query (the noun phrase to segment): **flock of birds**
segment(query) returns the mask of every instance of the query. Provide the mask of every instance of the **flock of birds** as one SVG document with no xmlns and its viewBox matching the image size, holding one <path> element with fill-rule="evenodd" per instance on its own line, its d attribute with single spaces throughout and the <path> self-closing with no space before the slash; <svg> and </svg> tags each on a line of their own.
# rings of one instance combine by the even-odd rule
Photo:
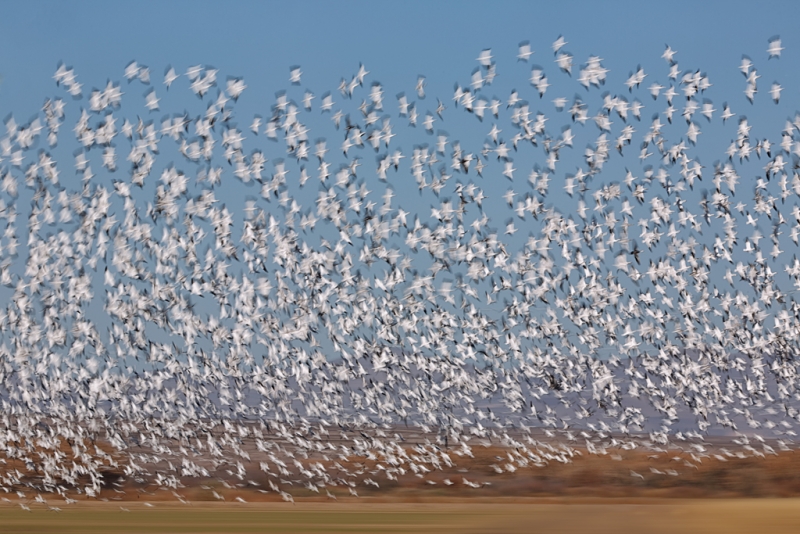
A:
<svg viewBox="0 0 800 534">
<path fill-rule="evenodd" d="M 743 114 L 758 102 L 759 69 L 777 68 L 783 49 L 779 38 L 770 39 L 767 54 L 740 64 L 745 83 L 721 103 L 707 72 L 681 69 L 669 46 L 656 73 L 636 67 L 616 94 L 606 88 L 612 75 L 597 55 L 578 65 L 561 37 L 542 54 L 523 41 L 508 73 L 524 72 L 519 87 L 495 96 L 500 59 L 484 49 L 467 81 L 441 100 L 426 94 L 430 81 L 423 76 L 394 99 L 363 65 L 331 91 L 315 94 L 296 65 L 266 112 L 236 123 L 235 104 L 249 95 L 245 80 L 199 64 L 181 72 L 169 66 L 162 81 L 137 61 L 124 68 L 124 79 L 87 92 L 74 69 L 61 64 L 53 77 L 66 96 L 47 99 L 40 113 L 23 124 L 8 116 L 0 146 L 0 296 L 1 490 L 12 495 L 78 492 L 94 498 L 109 493 L 105 471 L 175 490 L 189 477 L 212 478 L 216 469 L 290 500 L 292 487 L 350 489 L 413 470 L 420 477 L 471 453 L 470 440 L 504 443 L 512 449 L 505 470 L 570 460 L 574 449 L 534 438 L 540 431 L 596 452 L 610 445 L 702 441 L 709 434 L 731 435 L 753 455 L 791 446 L 800 414 L 797 410 L 800 262 L 795 253 L 800 233 L 800 115 L 789 117 L 780 131 L 760 132 Z M 196 95 L 204 110 L 153 117 L 176 91 Z M 730 144 L 711 167 L 699 161 L 702 129 Z M 408 427 L 428 436 L 410 452 L 403 444 Z M 370 472 L 342 465 L 363 458 L 384 464 Z M 553 87 L 577 81 L 576 96 L 553 95 Z M 766 104 L 780 103 L 782 87 L 775 81 Z M 554 65 L 530 66 L 531 58 L 552 54 Z M 251 466 L 268 476 L 268 483 L 252 481 Z M 306 461 L 314 453 L 342 469 Z"/>
</svg>

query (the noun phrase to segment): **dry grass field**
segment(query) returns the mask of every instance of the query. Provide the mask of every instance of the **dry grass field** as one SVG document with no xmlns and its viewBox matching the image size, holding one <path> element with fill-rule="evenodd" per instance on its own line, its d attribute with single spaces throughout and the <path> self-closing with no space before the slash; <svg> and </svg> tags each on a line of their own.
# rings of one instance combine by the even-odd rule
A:
<svg viewBox="0 0 800 534">
<path fill-rule="evenodd" d="M 33 505 L 29 513 L 9 504 L 0 507 L 0 532 L 19 533 L 57 532 L 62 533 L 227 533 L 382 532 L 409 533 L 437 532 L 468 533 L 500 532 L 551 533 L 695 533 L 724 534 L 761 532 L 775 534 L 800 532 L 800 499 L 711 499 L 707 500 L 597 499 L 519 499 L 461 500 L 457 502 L 419 503 L 334 502 L 326 503 L 300 502 L 294 505 L 287 503 L 196 503 L 188 506 L 162 502 L 148 508 L 140 503 L 127 503 L 124 512 L 118 503 L 105 502 L 77 503 L 57 513 Z"/>
<path fill-rule="evenodd" d="M 423 473 L 415 473 L 408 469 L 388 480 L 380 460 L 353 456 L 349 460 L 310 458 L 297 460 L 306 466 L 323 465 L 332 478 L 330 484 L 313 492 L 299 474 L 290 482 L 268 477 L 254 461 L 246 465 L 246 475 L 238 478 L 225 466 L 220 466 L 207 478 L 179 477 L 180 486 L 174 489 L 141 479 L 137 482 L 110 468 L 104 471 L 104 488 L 97 498 L 111 501 L 164 502 L 182 499 L 191 502 L 243 499 L 248 502 L 282 502 L 280 494 L 270 490 L 269 483 L 273 481 L 299 501 L 323 502 L 331 499 L 325 491 L 340 501 L 356 501 L 362 497 L 377 502 L 425 502 L 451 499 L 525 497 L 703 498 L 800 497 L 800 452 L 790 450 L 758 457 L 722 448 L 699 455 L 680 450 L 669 449 L 658 452 L 641 449 L 631 451 L 615 450 L 602 455 L 590 454 L 583 448 L 572 449 L 573 455 L 567 463 L 552 461 L 541 467 L 532 465 L 522 468 L 510 459 L 508 447 L 473 447 L 473 457 L 450 455 L 454 463 Z M 37 495 L 30 487 L 20 485 L 12 489 L 26 494 L 19 499 L 12 493 L 4 498 L 27 503 Z M 71 488 L 64 493 L 67 497 L 81 501 L 93 500 Z M 8 459 L 0 471 L 24 468 L 20 461 Z M 54 503 L 64 502 L 62 498 L 54 494 L 45 498 Z M 353 485 L 359 497 L 353 497 L 343 479 Z M 376 480 L 380 487 L 364 483 L 364 480 Z M 89 484 L 89 477 L 82 477 L 81 482 Z"/>
<path fill-rule="evenodd" d="M 346 461 L 313 457 L 296 459 L 310 469 L 317 462 L 330 474 L 330 483 L 316 492 L 298 473 L 291 481 L 272 479 L 254 462 L 247 464 L 246 475 L 238 477 L 223 464 L 206 478 L 180 477 L 178 487 L 169 488 L 147 479 L 125 476 L 106 465 L 102 492 L 94 498 L 69 488 L 63 495 L 36 493 L 35 476 L 0 496 L 0 533 L 69 532 L 81 533 L 244 532 L 649 532 L 681 532 L 734 533 L 739 532 L 800 533 L 800 454 L 791 449 L 755 455 L 738 448 L 708 445 L 702 453 L 686 444 L 663 448 L 607 449 L 596 455 L 581 447 L 569 448 L 556 442 L 539 446 L 570 451 L 569 460 L 522 466 L 513 447 L 475 445 L 468 456 L 448 450 L 452 465 L 442 461 L 439 468 L 416 474 L 409 469 L 389 480 L 380 459 L 352 456 Z M 279 494 L 269 489 L 271 479 L 292 495 L 296 504 L 284 502 Z M 25 465 L 17 458 L 5 458 L 0 471 L 23 470 Z M 409 458 L 422 453 L 408 445 Z M 380 487 L 363 483 L 367 477 L 379 482 Z M 351 495 L 349 483 L 359 496 Z"/>
</svg>

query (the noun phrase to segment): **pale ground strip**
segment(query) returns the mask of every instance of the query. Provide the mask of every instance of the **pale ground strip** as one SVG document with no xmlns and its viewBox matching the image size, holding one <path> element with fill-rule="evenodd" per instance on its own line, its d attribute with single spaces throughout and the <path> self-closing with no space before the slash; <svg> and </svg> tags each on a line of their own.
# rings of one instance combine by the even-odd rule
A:
<svg viewBox="0 0 800 534">
<path fill-rule="evenodd" d="M 152 534 L 171 532 L 435 532 L 529 532 L 568 533 L 575 532 L 642 533 L 695 532 L 728 534 L 741 532 L 800 533 L 800 499 L 749 499 L 665 500 L 540 499 L 518 501 L 431 503 L 299 503 L 295 505 L 284 503 L 203 503 L 189 508 L 162 503 L 148 509 L 140 503 L 126 503 L 128 513 L 115 503 L 76 503 L 56 514 L 36 505 L 28 512 L 7 504 L 0 505 L 0 532 L 32 533 L 37 532 L 145 532 Z"/>
</svg>

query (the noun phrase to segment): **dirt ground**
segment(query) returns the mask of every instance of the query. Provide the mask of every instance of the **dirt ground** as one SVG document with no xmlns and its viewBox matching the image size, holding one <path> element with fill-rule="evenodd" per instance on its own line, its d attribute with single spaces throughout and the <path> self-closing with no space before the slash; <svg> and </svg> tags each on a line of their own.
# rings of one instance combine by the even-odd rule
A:
<svg viewBox="0 0 800 534">
<path fill-rule="evenodd" d="M 445 503 L 376 503 L 367 498 L 357 502 L 299 503 L 196 503 L 192 504 L 158 503 L 149 508 L 142 503 L 82 502 L 63 507 L 60 512 L 49 511 L 44 505 L 33 503 L 30 513 L 7 503 L 0 504 L 0 533 L 19 533 L 57 532 L 66 533 L 107 532 L 190 533 L 307 532 L 438 532 L 481 533 L 487 532 L 608 533 L 692 533 L 727 534 L 761 532 L 776 534 L 800 532 L 800 499 L 714 499 L 692 500 L 666 499 L 509 499 L 492 499 L 475 503 L 474 499 Z"/>
<path fill-rule="evenodd" d="M 292 493 L 295 503 L 284 502 L 278 493 L 267 490 L 269 479 L 262 471 L 249 471 L 246 485 L 234 477 L 217 476 L 207 479 L 182 478 L 183 486 L 174 490 L 121 478 L 109 478 L 109 485 L 94 499 L 70 490 L 66 496 L 34 493 L 29 487 L 20 487 L 21 496 L 15 492 L 0 495 L 0 533 L 73 532 L 221 533 L 276 532 L 455 532 L 640 533 L 695 532 L 729 534 L 741 532 L 798 533 L 800 524 L 800 454 L 789 450 L 773 456 L 741 458 L 721 450 L 693 458 L 677 451 L 656 452 L 639 450 L 597 455 L 578 450 L 570 463 L 551 462 L 547 465 L 497 473 L 492 466 L 507 466 L 508 448 L 475 447 L 474 458 L 458 457 L 453 467 L 427 473 L 422 478 L 409 473 L 392 482 L 377 476 L 381 488 L 359 483 L 356 497 L 342 487 L 330 486 L 316 493 L 301 485 L 280 485 Z M 364 477 L 376 471 L 374 461 L 355 459 L 342 468 L 365 470 Z M 465 485 L 464 479 L 479 484 L 478 488 Z"/>
<path fill-rule="evenodd" d="M 467 455 L 457 447 L 441 448 L 408 436 L 389 454 L 373 448 L 367 456 L 352 453 L 346 457 L 309 446 L 292 447 L 282 442 L 269 449 L 284 459 L 289 470 L 278 470 L 270 458 L 270 470 L 261 467 L 256 446 L 246 443 L 253 460 L 239 461 L 242 457 L 189 454 L 193 462 L 206 468 L 208 476 L 183 476 L 176 466 L 186 453 L 164 449 L 162 456 L 147 463 L 148 475 L 124 475 L 112 460 L 118 454 L 101 442 L 80 449 L 60 444 L 61 461 L 95 462 L 103 476 L 100 492 L 87 496 L 88 476 L 79 477 L 76 485 L 58 485 L 59 492 L 45 492 L 41 473 L 31 467 L 32 453 L 55 453 L 41 450 L 0 458 L 0 476 L 18 478 L 0 494 L 0 534 L 44 532 L 106 533 L 339 532 L 566 532 L 652 533 L 673 532 L 735 533 L 740 532 L 799 533 L 800 525 L 800 452 L 777 444 L 745 448 L 726 443 L 672 443 L 662 446 L 647 444 L 629 448 L 599 442 L 590 449 L 589 441 L 536 441 L 506 445 L 475 440 Z M 126 452 L 141 463 L 145 451 Z M 398 446 L 405 452 L 401 463 Z"/>
<path fill-rule="evenodd" d="M 428 502 L 470 498 L 572 497 L 657 498 L 735 498 L 800 497 L 800 452 L 793 450 L 759 456 L 738 455 L 724 448 L 700 454 L 670 448 L 659 452 L 644 450 L 619 450 L 600 455 L 590 454 L 584 449 L 574 449 L 569 462 L 549 461 L 547 465 L 522 467 L 510 459 L 511 449 L 502 447 L 473 447 L 472 457 L 450 454 L 453 464 L 439 463 L 439 469 L 416 473 L 407 468 L 405 473 L 387 479 L 385 463 L 375 459 L 354 457 L 347 459 L 297 458 L 305 466 L 324 465 L 330 481 L 323 487 L 315 486 L 297 472 L 293 477 L 269 476 L 255 462 L 247 463 L 245 476 L 237 476 L 228 465 L 221 465 L 207 477 L 178 477 L 178 486 L 171 488 L 150 479 L 124 476 L 112 468 L 105 469 L 103 491 L 92 497 L 68 488 L 63 495 L 47 494 L 42 495 L 51 505 L 60 507 L 64 497 L 80 501 L 159 502 L 173 501 L 204 502 L 217 501 L 276 502 L 284 500 L 273 488 L 274 483 L 298 501 L 323 502 L 334 500 L 347 502 L 367 498 L 375 502 Z M 0 493 L 1 502 L 31 503 L 38 493 L 30 486 L 19 484 L 8 494 Z M 6 472 L 23 467 L 19 461 L 9 459 L 0 471 Z"/>
</svg>

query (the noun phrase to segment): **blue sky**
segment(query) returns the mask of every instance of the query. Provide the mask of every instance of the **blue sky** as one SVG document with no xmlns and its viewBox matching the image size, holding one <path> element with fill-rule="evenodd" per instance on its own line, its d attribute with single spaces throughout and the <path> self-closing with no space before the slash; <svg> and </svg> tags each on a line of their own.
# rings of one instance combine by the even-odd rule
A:
<svg viewBox="0 0 800 534">
<path fill-rule="evenodd" d="M 484 2 L 294 2 L 194 2 L 190 1 L 125 3 L 124 2 L 6 2 L 2 6 L 0 68 L 3 78 L 1 92 L 3 108 L 23 110 L 37 107 L 59 60 L 72 64 L 87 83 L 102 84 L 107 77 L 115 77 L 132 58 L 159 71 L 166 62 L 176 65 L 209 64 L 266 85 L 271 81 L 283 88 L 290 65 L 301 64 L 309 85 L 332 85 L 363 61 L 387 87 L 413 83 L 418 73 L 442 79 L 445 88 L 475 64 L 471 62 L 482 48 L 492 48 L 496 57 L 514 60 L 519 41 L 531 40 L 535 62 L 550 56 L 549 45 L 563 33 L 576 60 L 594 53 L 604 58 L 613 78 L 623 76 L 638 64 L 658 59 L 666 42 L 678 51 L 679 62 L 722 71 L 737 66 L 743 52 L 756 57 L 764 52 L 767 38 L 780 33 L 786 48 L 783 59 L 792 59 L 796 36 L 791 32 L 800 7 L 794 2 L 766 2 L 756 7 L 750 2 L 501 2 L 490 5 Z"/>
<path fill-rule="evenodd" d="M 640 92 L 653 81 L 665 82 L 666 66 L 660 58 L 667 42 L 675 50 L 682 69 L 702 69 L 716 85 L 714 92 L 727 85 L 743 86 L 737 67 L 744 53 L 756 60 L 762 77 L 762 97 L 775 74 L 768 69 L 779 69 L 788 108 L 800 82 L 798 70 L 786 67 L 798 61 L 797 38 L 792 30 L 800 7 L 796 2 L 771 2 L 755 6 L 748 2 L 502 2 L 490 5 L 482 2 L 329 2 L 156 2 L 129 4 L 124 2 L 4 2 L 0 22 L 0 110 L 22 122 L 38 111 L 45 97 L 62 94 L 51 79 L 60 61 L 73 66 L 86 89 L 104 86 L 107 80 L 121 80 L 123 69 L 131 60 L 150 66 L 161 98 L 168 97 L 159 82 L 166 65 L 173 65 L 179 73 L 195 63 L 219 68 L 221 81 L 228 75 L 243 77 L 249 87 L 237 108 L 244 123 L 248 112 L 265 114 L 274 101 L 274 92 L 288 88 L 289 66 L 300 65 L 303 70 L 302 86 L 320 95 L 324 90 L 335 90 L 341 78 L 353 76 L 361 62 L 370 70 L 369 80 L 381 82 L 393 107 L 396 92 L 412 92 L 418 75 L 426 75 L 428 95 L 450 98 L 454 83 L 468 84 L 478 52 L 490 47 L 499 65 L 495 93 L 504 101 L 509 88 L 525 89 L 530 64 L 542 64 L 552 86 L 544 100 L 559 96 L 572 97 L 581 87 L 555 68 L 550 44 L 563 34 L 577 66 L 591 55 L 599 55 L 610 72 L 606 86 L 610 91 L 623 91 L 622 83 L 639 64 L 650 74 Z M 766 40 L 779 33 L 786 49 L 780 61 L 766 62 Z M 519 41 L 530 40 L 534 53 L 528 65 L 515 61 Z M 760 112 L 759 124 L 785 119 L 786 110 L 771 106 Z M 176 111 L 193 103 L 184 93 L 162 104 L 162 110 Z M 728 92 L 734 111 L 748 106 L 741 90 Z M 145 92 L 144 86 L 129 86 L 131 95 Z"/>
<path fill-rule="evenodd" d="M 267 116 L 279 90 L 298 103 L 307 89 L 318 97 L 331 90 L 337 102 L 357 112 L 358 101 L 368 96 L 367 84 L 380 81 L 385 93 L 385 108 L 397 124 L 396 95 L 401 92 L 412 95 L 418 75 L 426 76 L 428 97 L 418 103 L 421 117 L 435 109 L 438 96 L 448 108 L 444 120 L 434 126 L 477 151 L 491 124 L 456 110 L 452 99 L 454 84 L 469 85 L 479 52 L 490 47 L 498 66 L 497 80 L 482 93 L 505 102 L 514 88 L 525 93 L 534 113 L 541 110 L 556 128 L 570 123 L 567 113 L 554 110 L 552 98 L 581 96 L 595 114 L 606 91 L 642 101 L 646 107 L 638 134 L 645 132 L 652 114 L 661 111 L 663 102 L 654 105 L 646 89 L 653 81 L 667 85 L 668 64 L 660 57 L 669 43 L 683 72 L 702 70 L 714 84 L 708 93 L 718 111 L 711 126 L 702 119 L 703 137 L 693 153 L 709 170 L 735 135 L 735 120 L 724 127 L 717 118 L 723 102 L 751 120 L 754 136 L 773 136 L 795 112 L 800 78 L 800 41 L 795 30 L 800 3 L 785 2 L 756 5 L 750 2 L 505 2 L 264 2 L 79 2 L 6 2 L 0 9 L 0 118 L 12 114 L 21 125 L 38 113 L 45 98 L 66 95 L 52 79 L 60 61 L 74 68 L 86 94 L 110 80 L 122 83 L 124 115 L 156 121 L 171 113 L 202 114 L 207 104 L 190 93 L 185 75 L 167 92 L 160 80 L 168 64 L 181 74 L 197 63 L 219 69 L 220 87 L 228 76 L 242 77 L 248 87 L 235 107 L 239 129 L 246 131 L 254 115 Z M 474 178 L 488 195 L 485 211 L 500 234 L 512 214 L 501 197 L 510 188 L 524 194 L 528 169 L 544 162 L 520 154 L 514 162 L 519 171 L 513 182 L 500 178 Z M 420 194 L 407 172 L 382 183 L 368 172 L 361 178 L 378 202 L 387 186 L 395 189 L 396 204 L 428 221 L 436 198 L 428 192 Z M 563 177 L 581 165 L 583 149 L 597 138 L 597 129 L 591 124 L 575 128 L 576 147 L 562 155 L 548 202 L 569 213 L 572 201 L 562 191 Z M 63 141 L 53 152 L 64 165 L 62 184 L 74 190 L 81 181 L 70 171 L 75 144 L 68 132 L 86 101 L 69 101 Z M 154 88 L 162 99 L 161 110 L 150 113 L 142 107 L 148 86 L 124 81 L 123 70 L 132 59 L 151 68 Z M 593 54 L 610 70 L 604 87 L 587 91 L 576 82 L 577 69 Z M 620 181 L 629 166 L 642 173 L 635 146 L 622 157 L 613 156 L 596 183 Z M 756 105 L 748 104 L 743 92 L 745 82 L 738 68 L 744 53 L 752 58 L 762 76 Z M 351 102 L 344 103 L 336 88 L 342 78 L 350 79 L 363 63 L 369 71 L 366 85 Z M 420 128 L 397 127 L 397 145 L 407 155 L 415 145 L 436 142 Z M 312 137 L 326 135 L 331 153 L 338 153 L 339 139 L 327 116 L 316 115 L 308 119 Z M 550 46 L 562 34 L 575 63 L 571 78 L 557 69 Z M 219 196 L 236 212 L 247 195 L 258 196 L 258 189 L 238 184 L 220 189 Z M 552 85 L 540 100 L 528 82 L 532 65 L 541 65 Z M 629 94 L 622 84 L 640 64 L 649 75 L 642 87 Z M 785 49 L 780 59 L 767 60 L 767 42 L 773 35 L 781 35 Z M 301 191 L 293 185 L 290 192 L 308 208 L 318 191 L 316 184 Z M 768 86 L 777 79 L 785 88 L 782 101 L 776 106 L 768 99 Z M 516 60 L 519 43 L 528 39 L 534 52 L 528 64 Z M 303 70 L 301 86 L 290 86 L 289 70 L 295 64 Z M 520 247 L 528 233 L 529 217 L 514 237 L 507 238 Z M 164 153 L 162 164 L 184 165 L 177 154 Z M 697 201 L 710 184 L 708 179 L 686 198 Z M 686 126 L 679 120 L 670 129 L 680 138 Z M 267 154 L 272 163 L 281 157 L 280 145 Z M 742 174 L 750 180 L 764 164 L 752 161 L 753 172 Z M 364 167 L 371 166 L 375 155 L 364 150 Z M 126 173 L 119 171 L 108 179 L 123 179 Z M 612 138 L 623 124 L 616 121 Z M 753 184 L 741 185 L 749 193 Z M 147 186 L 153 191 L 156 177 Z"/>
<path fill-rule="evenodd" d="M 386 2 L 211 2 L 178 0 L 163 2 L 0 2 L 0 121 L 12 115 L 18 126 L 28 124 L 48 98 L 64 98 L 67 108 L 57 147 L 49 147 L 43 134 L 26 154 L 26 166 L 43 150 L 58 162 L 61 183 L 49 189 L 80 193 L 83 179 L 73 168 L 80 145 L 71 131 L 94 89 L 118 82 L 124 98 L 114 117 L 153 122 L 157 128 L 168 117 L 203 115 L 229 77 L 241 77 L 248 87 L 234 106 L 232 125 L 245 133 L 244 155 L 264 149 L 266 177 L 285 161 L 289 197 L 298 201 L 305 216 L 335 179 L 319 184 L 313 143 L 325 137 L 333 175 L 341 165 L 360 159 L 354 186 L 367 188 L 379 208 L 387 189 L 394 191 L 393 208 L 409 212 L 408 221 L 441 228 L 432 216 L 442 201 L 455 199 L 455 184 L 474 184 L 486 194 L 482 209 L 470 202 L 463 224 L 467 229 L 484 214 L 511 257 L 525 254 L 545 262 L 523 248 L 530 237 L 541 237 L 542 219 L 518 218 L 503 198 L 510 189 L 574 219 L 579 197 L 564 191 L 565 180 L 586 166 L 585 153 L 602 135 L 592 119 L 578 125 L 552 103 L 558 97 L 585 102 L 590 118 L 601 111 L 606 94 L 644 104 L 641 121 L 611 114 L 611 143 L 628 124 L 636 129 L 635 141 L 620 156 L 614 148 L 602 171 L 592 178 L 586 198 L 590 219 L 606 215 L 593 209 L 592 192 L 622 181 L 629 170 L 640 179 L 663 168 L 677 179 L 679 164 L 665 165 L 658 155 L 643 162 L 639 159 L 640 143 L 657 113 L 666 124 L 664 95 L 654 102 L 647 88 L 654 82 L 669 87 L 669 65 L 661 56 L 668 44 L 675 51 L 681 74 L 699 72 L 714 84 L 696 101 L 711 100 L 716 111 L 710 123 L 697 113 L 693 120 L 703 129 L 698 144 L 685 151 L 704 168 L 704 180 L 680 195 L 693 213 L 701 213 L 699 202 L 712 188 L 713 169 L 737 134 L 738 120 L 748 117 L 753 144 L 767 137 L 776 144 L 786 121 L 795 118 L 800 90 L 800 3 L 796 2 L 485 2 L 404 1 Z M 630 251 L 617 244 L 609 253 L 597 236 L 576 240 L 570 251 L 604 263 L 592 272 L 575 268 L 551 293 L 549 302 L 526 296 L 532 305 L 512 318 L 509 303 L 521 297 L 520 285 L 490 294 L 506 275 L 499 267 L 490 278 L 474 284 L 475 295 L 463 299 L 497 324 L 491 340 L 480 338 L 471 358 L 479 363 L 482 348 L 493 347 L 504 356 L 515 342 L 528 349 L 574 356 L 573 348 L 602 359 L 621 352 L 620 345 L 633 343 L 638 354 L 656 352 L 660 347 L 643 333 L 652 316 L 624 314 L 619 305 L 605 303 L 597 342 L 567 316 L 567 310 L 585 312 L 594 302 L 580 290 L 568 306 L 555 303 L 585 282 L 618 280 L 640 311 L 669 313 L 664 335 L 678 337 L 674 330 L 688 322 L 665 302 L 699 302 L 705 290 L 745 294 L 752 302 L 761 302 L 752 284 L 725 281 L 726 260 L 715 261 L 707 288 L 685 273 L 689 286 L 682 296 L 674 285 L 627 277 L 613 263 Z M 510 153 L 516 172 L 512 181 L 503 176 L 503 162 L 491 156 L 482 177 L 451 170 L 450 157 L 455 142 L 475 154 L 489 141 L 489 130 L 496 122 L 506 143 L 516 132 L 506 103 L 513 90 L 547 121 L 547 135 L 555 140 L 568 125 L 575 136 L 574 147 L 563 147 L 546 196 L 536 192 L 527 181 L 530 171 L 546 167 L 543 146 Z M 364 123 L 359 107 L 374 83 L 380 83 L 385 97 L 380 121 L 389 117 L 394 127 L 391 151 L 402 150 L 405 166 L 381 181 L 375 172 L 378 155 L 370 147 L 352 149 L 345 159 L 340 148 L 344 135 L 319 108 L 321 96 L 330 90 L 338 109 Z M 316 95 L 312 110 L 301 115 L 310 132 L 312 154 L 306 163 L 291 159 L 283 142 L 249 134 L 254 116 L 269 117 L 281 91 L 298 106 L 307 90 Z M 321 352 L 334 361 L 337 318 L 332 313 L 313 341 L 295 334 L 307 315 L 316 322 L 318 310 L 288 306 L 278 311 L 269 303 L 281 326 L 251 343 L 253 353 L 274 350 Z M 258 184 L 239 182 L 222 155 L 219 125 L 214 163 L 226 171 L 214 194 L 233 213 L 233 241 L 240 246 L 244 203 L 251 198 L 282 223 L 286 213 L 275 198 L 262 199 Z M 4 307 L 26 276 L 28 216 L 34 191 L 21 185 L 18 200 L 0 190 L 0 200 L 18 207 L 19 256 L 9 258 L 5 234 L 0 239 L 0 272 L 12 260 L 15 283 L 0 285 L 0 324 L 8 325 Z M 490 49 L 498 71 L 493 83 L 480 89 L 481 98 L 500 100 L 501 118 L 479 120 L 453 101 L 455 86 L 468 87 L 483 49 Z M 111 351 L 124 344 L 112 342 L 106 296 L 122 286 L 104 283 L 104 268 L 108 265 L 111 277 L 143 292 L 147 284 L 121 275 L 109 255 L 90 275 L 95 295 L 83 306 Z M 189 196 L 196 197 L 208 186 L 193 180 L 204 165 L 184 160 L 171 139 L 160 140 L 157 166 L 133 197 L 142 219 L 156 192 L 162 170 L 172 165 L 190 177 Z M 418 188 L 407 167 L 414 148 L 433 149 L 440 133 L 451 142 L 440 162 L 451 178 L 441 196 Z M 789 221 L 780 238 L 781 261 L 768 260 L 787 303 L 762 302 L 774 318 L 800 299 L 784 267 L 798 250 L 789 238 L 800 196 L 793 194 L 779 210 Z M 407 313 L 424 323 L 441 307 L 461 318 L 469 314 L 445 299 L 447 285 L 466 275 L 468 266 L 462 261 L 438 272 L 421 310 Z M 429 342 L 447 330 L 432 322 L 415 331 L 394 321 L 391 351 L 450 358 Z M 655 183 L 641 206 L 623 185 L 622 196 L 634 202 L 631 235 L 643 250 L 641 270 L 670 255 L 668 239 L 646 251 L 636 221 L 649 218 L 652 198 L 674 199 Z M 131 143 L 120 135 L 115 141 L 119 163 L 115 173 L 102 169 L 102 146 L 85 151 L 95 173 L 94 184 L 113 190 L 113 182 L 130 180 L 126 152 Z M 399 303 L 418 279 L 426 276 L 432 261 L 425 251 L 408 252 L 403 230 L 386 241 L 387 248 L 397 247 L 414 262 L 406 280 L 397 285 L 392 296 Z M 759 230 L 765 255 L 770 255 L 773 220 L 763 214 L 754 227 L 746 222 L 748 214 L 734 214 L 740 234 L 733 261 L 753 262 L 744 240 Z M 751 157 L 749 162 L 734 161 L 741 178 L 733 203 L 743 201 L 751 212 L 756 179 L 763 174 L 767 158 Z M 385 260 L 367 266 L 358 259 L 368 239 L 355 239 L 348 251 L 376 298 L 391 294 L 377 285 L 391 269 Z M 210 335 L 183 341 L 151 321 L 145 325 L 145 340 L 178 345 L 181 356 L 194 348 L 210 351 Z M 217 84 L 202 101 L 190 91 L 186 70 L 195 65 L 218 69 Z M 714 315 L 723 298 L 704 295 L 713 307 L 692 324 L 708 344 L 717 347 L 711 327 L 722 326 L 722 315 Z M 578 72 L 592 55 L 609 71 L 604 86 L 585 89 L 578 81 Z M 61 63 L 73 68 L 83 87 L 83 98 L 74 100 L 52 78 Z M 340 237 L 333 224 L 323 220 L 311 233 L 297 232 L 312 249 L 321 250 L 323 237 L 335 245 Z M 194 311 L 207 325 L 221 315 L 219 301 L 207 294 L 190 296 Z M 745 79 L 739 69 L 744 54 L 750 57 L 759 74 L 759 92 L 753 105 L 744 97 Z M 522 336 L 526 318 L 547 322 L 553 312 L 566 333 Z M 718 217 L 699 232 L 681 227 L 679 238 L 694 237 L 709 248 L 725 229 Z M 359 342 L 379 339 L 378 327 L 358 324 L 340 344 L 353 355 Z M 662 127 L 670 144 L 686 137 L 687 124 L 680 116 L 686 98 L 677 96 L 675 121 Z M 574 59 L 572 76 L 558 70 L 551 45 L 561 35 Z M 415 102 L 420 116 L 415 128 L 398 114 L 397 95 L 402 92 Z M 337 90 L 341 79 L 350 80 L 363 64 L 370 74 L 349 100 Z M 132 60 L 151 68 L 151 85 L 125 80 L 124 70 Z M 424 116 L 435 111 L 439 97 L 447 108 L 429 135 L 421 125 Z M 541 99 L 529 81 L 538 65 L 551 85 Z M 0 329 L 0 349 L 20 340 L 21 325 Z M 109 365 L 144 367 L 146 358 L 112 354 Z M 75 223 L 42 225 L 40 239 L 74 230 Z M 784 49 L 779 59 L 767 59 L 768 40 L 780 34 Z M 628 91 L 624 81 L 641 66 L 647 75 L 641 87 Z M 212 224 L 197 222 L 207 235 L 198 255 L 214 247 Z M 161 82 L 168 65 L 181 75 L 168 91 Z M 785 88 L 780 103 L 772 103 L 768 87 L 777 80 Z M 147 111 L 144 96 L 153 89 L 161 100 L 159 110 Z M 517 61 L 518 47 L 528 40 L 534 53 L 528 62 Z M 463 326 L 447 339 L 449 351 L 467 338 Z M 7 170 L 24 181 L 24 171 L 1 159 L 0 176 Z M 426 77 L 426 99 L 417 98 L 414 87 L 420 74 Z M 35 320 L 43 316 L 44 297 L 32 294 Z M 554 241 L 549 252 L 555 259 L 557 277 L 565 263 Z M 726 102 L 737 116 L 723 125 L 719 115 Z M 303 164 L 310 170 L 311 180 L 302 189 L 297 181 Z M 116 194 L 111 200 L 119 228 L 123 202 Z M 302 68 L 301 84 L 290 85 L 290 67 Z M 239 281 L 248 276 L 242 261 L 230 269 Z M 153 223 L 155 240 L 170 226 L 162 219 Z M 345 286 L 342 273 L 330 272 L 331 287 Z M 269 263 L 267 275 L 279 279 L 284 269 Z M 525 280 L 525 291 L 542 287 L 541 280 Z M 607 324 L 617 324 L 616 337 L 601 332 Z M 622 198 L 607 203 L 620 216 Z M 234 290 L 223 307 L 232 308 L 238 295 Z M 356 301 L 342 315 L 358 316 Z M 504 234 L 510 220 L 518 230 L 513 236 Z M 62 317 L 69 332 L 77 318 Z M 96 127 L 107 109 L 89 119 Z M 235 321 L 229 314 L 220 321 L 230 328 Z M 103 356 L 86 347 L 83 357 Z M 348 210 L 348 218 L 357 225 L 360 217 Z M 40 362 L 49 347 L 41 340 Z M 725 351 L 741 340 L 729 337 Z M 774 321 L 764 320 L 765 330 L 773 329 Z M 346 203 L 346 187 L 336 191 Z M 183 297 L 190 292 L 175 282 Z M 84 256 L 72 262 L 85 267 Z M 641 304 L 648 295 L 656 304 Z M 275 258 L 274 242 L 267 257 Z"/>
</svg>

